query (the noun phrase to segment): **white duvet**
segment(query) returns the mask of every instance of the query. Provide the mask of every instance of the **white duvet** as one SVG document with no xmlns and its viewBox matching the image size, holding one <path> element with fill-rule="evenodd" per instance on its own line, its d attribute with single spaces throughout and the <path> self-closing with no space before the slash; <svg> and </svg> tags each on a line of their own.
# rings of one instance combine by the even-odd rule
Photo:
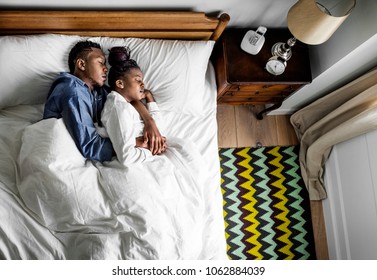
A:
<svg viewBox="0 0 377 280">
<path fill-rule="evenodd" d="M 115 160 L 103 164 L 85 160 L 77 149 L 62 120 L 48 119 L 29 126 L 24 130 L 19 162 L 20 170 L 20 181 L 18 189 L 23 200 L 28 208 L 33 211 L 40 223 L 55 232 L 72 232 L 106 234 L 124 234 L 123 242 L 127 245 L 127 250 L 121 251 L 122 256 L 128 259 L 200 259 L 205 224 L 204 199 L 202 191 L 205 185 L 203 173 L 203 160 L 196 147 L 188 141 L 177 139 L 169 140 L 167 152 L 148 161 L 130 164 L 125 167 Z"/>
<path fill-rule="evenodd" d="M 1 127 L 8 127 L 7 131 L 0 131 L 0 258 L 13 259 L 226 259 L 226 251 L 217 147 L 216 107 L 213 101 L 217 93 L 209 88 L 203 102 L 205 109 L 200 117 L 173 112 L 161 112 L 173 139 L 188 139 L 187 143 L 181 140 L 172 141 L 166 154 L 147 164 L 135 164 L 124 168 L 117 161 L 101 164 L 85 160 L 76 148 L 62 121 L 53 119 L 40 121 L 43 106 L 19 106 L 1 111 L 0 118 Z"/>
</svg>

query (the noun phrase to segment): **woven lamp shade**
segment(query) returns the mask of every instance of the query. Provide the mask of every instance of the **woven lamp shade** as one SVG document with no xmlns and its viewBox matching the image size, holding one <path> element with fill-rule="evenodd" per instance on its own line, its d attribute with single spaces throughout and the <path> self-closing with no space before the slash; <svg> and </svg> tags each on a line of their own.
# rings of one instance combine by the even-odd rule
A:
<svg viewBox="0 0 377 280">
<path fill-rule="evenodd" d="M 287 18 L 288 20 L 288 28 L 294 37 L 304 43 L 311 45 L 315 45 L 320 44 L 328 40 L 331 36 L 349 15 L 356 4 L 356 0 L 300 0 L 290 8 Z"/>
</svg>

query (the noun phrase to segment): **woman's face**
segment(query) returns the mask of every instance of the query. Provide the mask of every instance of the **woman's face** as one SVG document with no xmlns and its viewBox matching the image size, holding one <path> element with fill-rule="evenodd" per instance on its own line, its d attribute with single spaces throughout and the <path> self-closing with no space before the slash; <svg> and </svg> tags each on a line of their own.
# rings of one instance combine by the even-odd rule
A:
<svg viewBox="0 0 377 280">
<path fill-rule="evenodd" d="M 144 78 L 143 74 L 141 70 L 137 68 L 133 68 L 125 74 L 123 76 L 120 80 L 117 81 L 117 86 L 116 90 L 130 102 L 136 100 L 141 100 L 144 96 L 144 85 L 143 78 Z"/>
</svg>

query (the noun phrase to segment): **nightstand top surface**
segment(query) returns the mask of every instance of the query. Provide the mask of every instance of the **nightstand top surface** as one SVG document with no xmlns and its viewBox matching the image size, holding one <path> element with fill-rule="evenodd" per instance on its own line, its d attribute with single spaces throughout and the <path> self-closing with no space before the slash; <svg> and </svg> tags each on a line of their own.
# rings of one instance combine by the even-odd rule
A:
<svg viewBox="0 0 377 280">
<path fill-rule="evenodd" d="M 292 37 L 288 29 L 267 29 L 265 35 L 265 42 L 260 52 L 256 55 L 252 55 L 242 50 L 240 46 L 243 38 L 247 31 L 251 29 L 256 30 L 257 28 L 244 29 L 234 28 L 228 28 L 223 34 L 220 43 L 223 50 L 223 54 L 226 67 L 226 73 L 228 82 L 233 84 L 254 83 L 291 83 L 310 83 L 312 79 L 311 74 L 308 50 L 307 46 L 301 42 L 297 42 L 292 48 L 292 55 L 291 59 L 287 61 L 287 66 L 285 71 L 282 75 L 276 76 L 269 73 L 265 70 L 265 64 L 271 56 L 271 49 L 274 44 L 278 42 L 285 42 Z"/>
</svg>

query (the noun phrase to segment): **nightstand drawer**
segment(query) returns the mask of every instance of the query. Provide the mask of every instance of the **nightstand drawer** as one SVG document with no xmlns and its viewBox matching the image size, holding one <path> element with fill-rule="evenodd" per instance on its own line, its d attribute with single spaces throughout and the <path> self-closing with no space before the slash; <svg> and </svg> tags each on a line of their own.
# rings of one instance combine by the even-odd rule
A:
<svg viewBox="0 0 377 280">
<path fill-rule="evenodd" d="M 274 91 L 227 91 L 221 96 L 228 97 L 236 97 L 234 96 L 243 97 L 280 97 L 284 98 L 289 96 L 292 92 L 293 91 L 280 91 L 276 90 Z"/>
<path fill-rule="evenodd" d="M 218 99 L 218 103 L 235 104 L 269 104 L 278 103 L 282 102 L 285 98 L 286 97 L 280 96 L 238 96 L 240 95 L 228 96 L 224 95 Z"/>
<path fill-rule="evenodd" d="M 287 92 L 291 93 L 298 89 L 298 88 L 302 87 L 302 84 L 251 84 L 246 84 L 242 85 L 230 85 L 229 89 L 227 90 L 232 91 L 249 91 L 249 92 L 253 91 L 258 92 Z"/>
</svg>

